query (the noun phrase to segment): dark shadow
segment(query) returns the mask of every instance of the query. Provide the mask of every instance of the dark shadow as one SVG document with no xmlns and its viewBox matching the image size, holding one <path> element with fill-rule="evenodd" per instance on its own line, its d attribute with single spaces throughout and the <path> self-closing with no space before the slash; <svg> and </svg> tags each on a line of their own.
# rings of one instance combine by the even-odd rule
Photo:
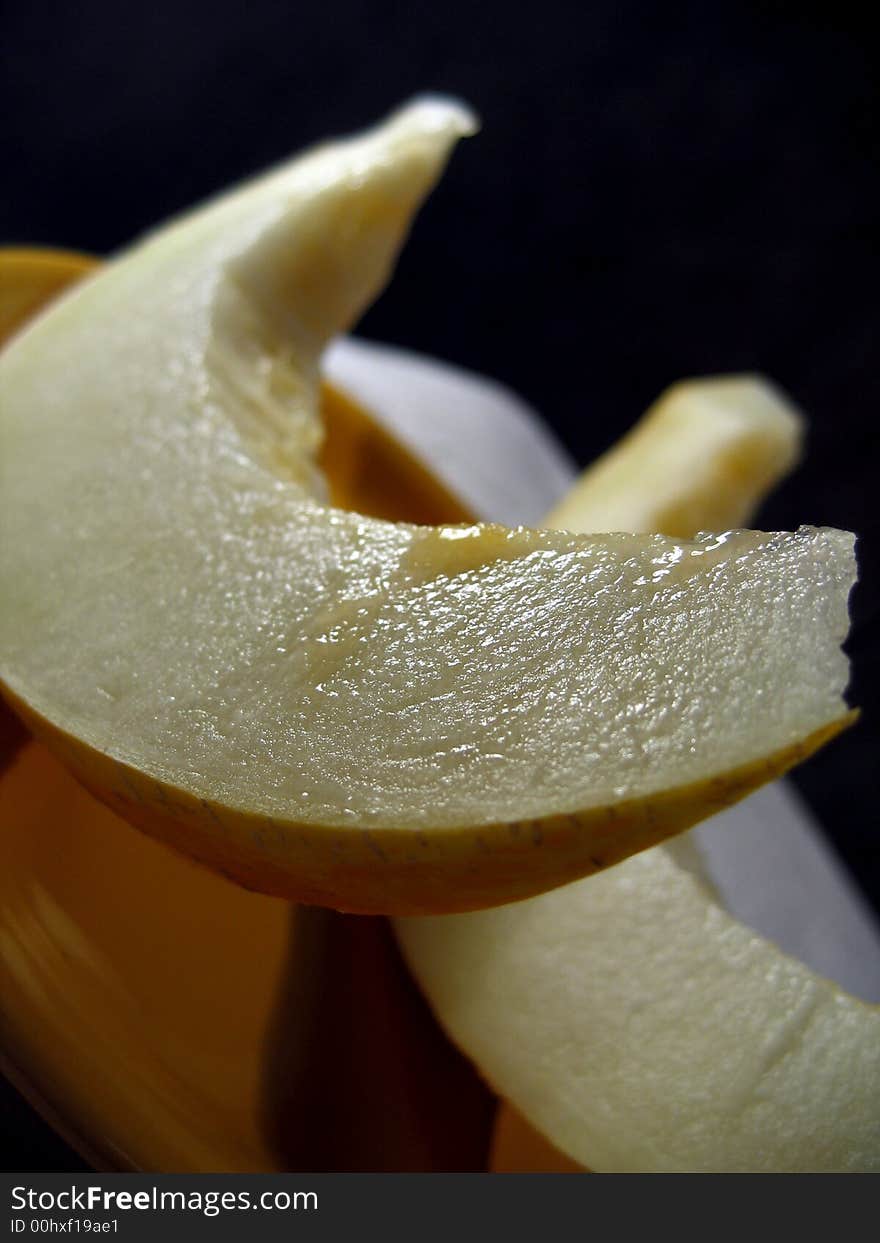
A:
<svg viewBox="0 0 880 1243">
<path fill-rule="evenodd" d="M 388 921 L 377 917 L 344 915 L 321 908 L 292 908 L 288 964 L 285 980 L 267 1037 L 262 1097 L 265 1129 L 284 1169 L 301 1171 L 486 1171 L 496 1099 L 438 1027 L 401 959 Z"/>
</svg>

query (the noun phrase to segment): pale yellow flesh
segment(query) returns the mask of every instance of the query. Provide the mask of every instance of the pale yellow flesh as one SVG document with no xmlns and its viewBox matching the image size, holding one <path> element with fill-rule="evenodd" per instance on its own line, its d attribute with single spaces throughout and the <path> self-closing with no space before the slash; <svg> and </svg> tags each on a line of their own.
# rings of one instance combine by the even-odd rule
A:
<svg viewBox="0 0 880 1243">
<path fill-rule="evenodd" d="M 524 896 L 612 862 L 679 830 L 795 762 L 840 727 L 847 592 L 853 573 L 851 536 L 826 530 L 777 535 L 741 533 L 696 542 L 630 535 L 590 538 L 488 527 L 431 529 L 364 518 L 322 505 L 315 393 L 320 350 L 381 288 L 410 218 L 469 119 L 459 108 L 436 101 L 417 105 L 361 139 L 323 149 L 159 233 L 77 290 L 16 340 L 0 359 L 0 672 L 10 701 L 92 790 L 145 829 L 257 889 L 356 910 L 397 912 L 466 909 Z"/>
<path fill-rule="evenodd" d="M 880 1011 L 850 997 L 737 922 L 723 910 L 693 866 L 680 866 L 672 849 L 660 845 L 591 878 L 498 910 L 441 918 L 397 920 L 394 926 L 409 963 L 446 1030 L 475 1061 L 495 1089 L 568 1157 L 595 1171 L 835 1171 L 880 1169 Z M 660 453 L 649 459 L 627 447 L 645 443 L 639 431 L 616 448 L 613 512 L 618 522 L 631 504 L 633 521 L 651 522 L 650 495 L 659 460 L 666 462 L 656 522 L 666 521 L 672 495 L 683 513 L 693 499 L 705 512 L 706 482 L 724 473 L 724 459 L 737 445 L 725 442 L 715 423 L 717 380 L 678 386 L 667 398 L 667 431 L 648 428 Z M 755 474 L 766 486 L 784 473 L 800 442 L 798 420 L 772 389 L 752 380 L 726 380 L 726 395 L 766 410 L 767 434 Z M 588 474 L 563 510 L 576 527 L 579 503 L 593 526 L 600 519 L 604 485 L 592 496 Z M 717 489 L 715 517 L 722 526 L 743 499 L 732 477 Z M 518 1150 L 535 1160 L 525 1139 L 513 1143 L 502 1125 L 498 1150 L 507 1169 Z M 743 492 L 757 500 L 762 490 L 747 480 Z M 677 460 L 674 446 L 684 430 L 688 437 Z M 743 426 L 751 444 L 758 428 Z M 704 455 L 691 450 L 716 445 Z"/>
<path fill-rule="evenodd" d="M 490 1083 L 562 1151 L 595 1171 L 839 1171 L 880 1169 L 880 1013 L 828 984 L 738 923 L 709 898 L 698 880 L 658 848 L 572 886 L 494 911 L 396 922 L 406 956 L 445 1029 L 479 1066 Z"/>
<path fill-rule="evenodd" d="M 319 459 L 334 505 L 395 520 L 471 522 L 475 515 L 400 442 L 354 400 L 324 380 L 321 385 L 320 408 L 324 436 Z M 0 348 L 28 322 L 72 286 L 97 270 L 100 261 L 85 254 L 54 249 L 0 246 Z M 0 773 L 29 735 L 18 717 L 0 700 Z"/>
<path fill-rule="evenodd" d="M 545 526 L 585 532 L 622 530 L 689 537 L 700 531 L 748 526 L 762 497 L 795 464 L 801 453 L 801 419 L 794 407 L 766 379 L 752 376 L 730 376 L 679 382 L 662 395 L 636 426 L 587 470 L 546 517 Z"/>
</svg>

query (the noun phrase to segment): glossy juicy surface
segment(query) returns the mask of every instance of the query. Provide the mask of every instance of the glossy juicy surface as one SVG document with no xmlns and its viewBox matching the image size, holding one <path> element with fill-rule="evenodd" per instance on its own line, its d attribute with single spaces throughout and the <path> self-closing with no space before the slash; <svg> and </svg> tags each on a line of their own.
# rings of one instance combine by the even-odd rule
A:
<svg viewBox="0 0 880 1243">
<path fill-rule="evenodd" d="M 516 897 L 623 856 L 670 833 L 794 761 L 840 718 L 851 538 L 828 530 L 769 536 L 741 533 L 690 543 L 647 536 L 583 537 L 494 527 L 417 528 L 330 508 L 316 460 L 321 438 L 316 396 L 319 353 L 381 287 L 415 209 L 471 119 L 457 105 L 423 100 L 360 139 L 331 145 L 147 239 L 24 333 L 0 358 L 0 586 L 0 674 L 14 701 L 91 788 L 138 823 L 252 885 L 299 898 L 373 910 L 430 909 Z M 536 871 L 525 857 L 552 818 L 569 842 Z M 675 790 L 684 809 L 664 819 L 645 800 Z M 621 804 L 639 820 L 603 843 Z M 440 875 L 437 859 L 452 850 L 455 876 Z M 474 830 L 492 826 L 490 849 Z M 392 851 L 397 874 L 381 873 Z"/>
</svg>

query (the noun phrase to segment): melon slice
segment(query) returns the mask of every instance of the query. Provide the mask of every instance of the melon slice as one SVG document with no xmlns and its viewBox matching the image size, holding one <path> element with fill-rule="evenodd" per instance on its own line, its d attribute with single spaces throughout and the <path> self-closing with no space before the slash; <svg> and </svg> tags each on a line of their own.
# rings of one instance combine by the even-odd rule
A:
<svg viewBox="0 0 880 1243">
<path fill-rule="evenodd" d="M 846 724 L 844 638 L 853 561 L 849 534 L 808 528 L 793 534 L 733 533 L 691 541 L 633 534 L 595 537 L 488 526 L 419 527 L 363 517 L 332 507 L 319 469 L 318 370 L 322 347 L 351 322 L 384 282 L 411 218 L 471 118 L 460 106 L 435 99 L 418 101 L 363 137 L 327 146 L 165 228 L 64 297 L 0 355 L 0 675 L 7 700 L 92 792 L 143 829 L 255 889 L 352 911 L 422 913 L 472 909 L 526 896 L 600 869 L 679 831 L 798 761 Z"/>
</svg>

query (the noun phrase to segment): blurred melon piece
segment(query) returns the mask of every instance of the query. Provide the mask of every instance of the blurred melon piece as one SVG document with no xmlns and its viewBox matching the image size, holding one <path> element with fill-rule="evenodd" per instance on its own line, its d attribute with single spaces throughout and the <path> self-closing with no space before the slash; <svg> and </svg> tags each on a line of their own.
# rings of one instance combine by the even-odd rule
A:
<svg viewBox="0 0 880 1243">
<path fill-rule="evenodd" d="M 583 473 L 579 480 L 545 519 L 546 526 L 587 532 L 625 530 L 688 537 L 701 530 L 721 530 L 749 525 L 762 498 L 799 461 L 803 438 L 803 421 L 795 407 L 764 377 L 734 375 L 682 381 L 665 392 L 633 429 Z"/>
</svg>

